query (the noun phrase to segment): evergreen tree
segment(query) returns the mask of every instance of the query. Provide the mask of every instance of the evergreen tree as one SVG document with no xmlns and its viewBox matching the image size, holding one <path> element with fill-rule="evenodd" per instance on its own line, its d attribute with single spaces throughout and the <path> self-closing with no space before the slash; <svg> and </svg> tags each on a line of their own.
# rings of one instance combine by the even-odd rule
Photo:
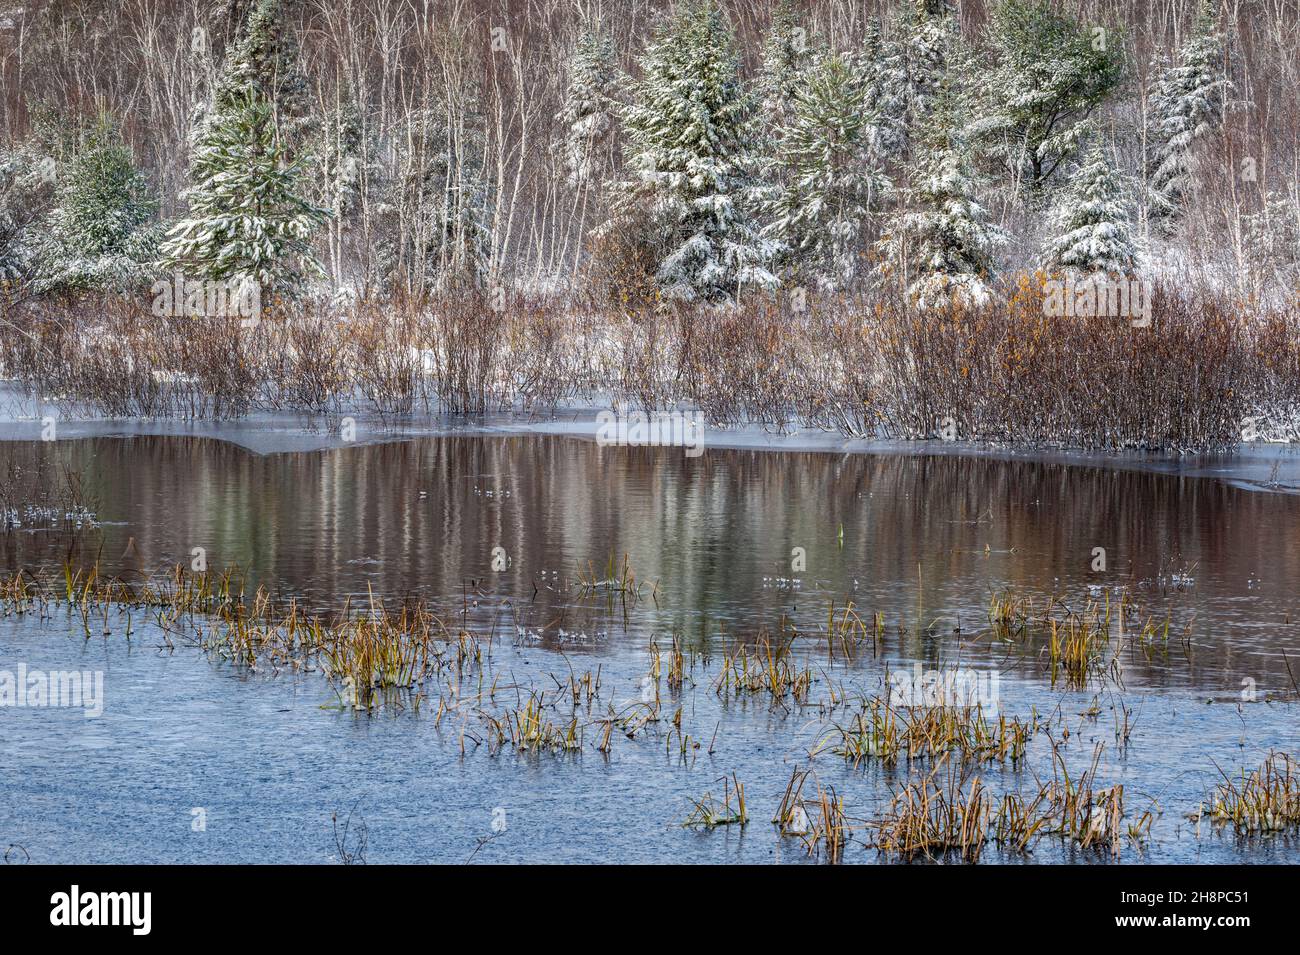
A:
<svg viewBox="0 0 1300 955">
<path fill-rule="evenodd" d="M 560 146 L 566 181 L 573 188 L 582 186 L 609 167 L 607 151 L 615 125 L 615 105 L 610 93 L 617 81 L 614 46 L 609 36 L 596 27 L 582 31 L 570 61 L 570 74 L 565 100 L 558 118 L 563 131 Z"/>
<path fill-rule="evenodd" d="M 1055 12 L 1046 0 L 1003 0 L 994 10 L 988 37 L 993 56 L 981 87 L 981 115 L 974 130 L 986 153 L 1003 164 L 1011 175 L 1030 188 L 1040 188 L 1076 151 L 1093 112 L 1119 83 L 1121 71 L 1118 37 L 1086 32 L 1078 22 Z"/>
<path fill-rule="evenodd" d="M 30 110 L 31 134 L 26 142 L 11 150 L 0 151 L 0 282 L 13 282 L 32 276 L 42 224 L 53 207 L 61 169 L 66 171 L 67 162 L 80 146 L 78 126 L 66 122 L 66 111 L 38 102 Z"/>
<path fill-rule="evenodd" d="M 89 289 L 127 290 L 147 277 L 157 252 L 158 233 L 153 224 L 157 209 L 142 174 L 134 167 L 132 154 L 109 119 L 102 116 L 88 132 L 81 147 L 74 153 L 58 185 L 54 205 L 35 243 L 37 292 Z"/>
<path fill-rule="evenodd" d="M 224 99 L 220 110 L 208 121 L 198 143 L 191 170 L 192 185 L 181 194 L 189 206 L 188 216 L 172 227 L 162 249 L 165 265 L 199 278 L 228 281 L 255 281 L 265 290 L 288 293 L 299 291 L 306 277 L 323 273 L 311 250 L 309 238 L 329 213 L 305 200 L 298 165 L 288 159 L 286 146 L 276 136 L 271 102 L 253 87 L 238 95 Z"/>
<path fill-rule="evenodd" d="M 763 44 L 759 73 L 755 87 L 755 97 L 760 106 L 755 125 L 768 145 L 756 158 L 761 180 L 756 195 L 763 210 L 781 216 L 778 205 L 782 197 L 787 195 L 793 169 L 782 157 L 786 152 L 783 141 L 790 132 L 796 101 L 808 70 L 817 57 L 809 49 L 807 33 L 801 25 L 793 0 L 782 0 L 773 14 L 769 32 Z M 764 234 L 771 234 L 770 227 Z"/>
<path fill-rule="evenodd" d="M 945 90 L 950 63 L 960 44 L 955 21 L 947 0 L 908 0 L 895 17 L 892 40 L 881 44 L 875 82 L 875 93 L 884 114 L 897 118 L 892 134 L 893 141 L 885 144 L 891 153 L 908 153 L 916 133 L 926 126 L 933 108 Z"/>
<path fill-rule="evenodd" d="M 1098 138 L 1060 197 L 1052 219 L 1053 235 L 1044 253 L 1044 265 L 1050 269 L 1059 269 L 1083 274 L 1104 273 L 1120 276 L 1131 275 L 1137 265 L 1137 250 L 1131 233 L 1127 199 L 1119 175 L 1112 167 L 1102 144 Z"/>
<path fill-rule="evenodd" d="M 890 185 L 871 154 L 874 114 L 867 106 L 867 84 L 846 56 L 838 54 L 820 58 L 805 74 L 803 85 L 795 95 L 790 125 L 782 130 L 778 160 L 788 182 L 773 204 L 774 219 L 767 231 L 782 247 L 785 259 L 791 263 L 797 281 L 805 274 L 825 289 L 845 288 L 855 277 L 862 227 L 879 197 Z"/>
<path fill-rule="evenodd" d="M 987 212 L 975 197 L 975 182 L 968 146 L 948 108 L 937 105 L 919 141 L 917 168 L 881 244 L 883 254 L 882 273 L 891 280 L 904 282 L 909 299 L 920 309 L 941 308 L 950 304 L 979 305 L 989 300 L 994 250 L 1006 240 L 1001 230 L 987 221 Z"/>
<path fill-rule="evenodd" d="M 16 185 L 21 169 L 19 156 L 13 152 L 2 152 L 0 156 L 0 287 L 18 280 L 25 270 L 26 256 L 23 239 L 26 224 L 20 217 L 19 199 L 20 194 Z"/>
<path fill-rule="evenodd" d="M 1182 212 L 1191 192 L 1198 143 L 1221 122 L 1222 111 L 1231 85 L 1224 68 L 1225 49 L 1210 6 L 1203 3 L 1198 19 L 1196 33 L 1179 51 L 1177 63 L 1162 70 L 1155 81 L 1150 100 L 1154 121 L 1149 139 L 1152 143 L 1149 184 L 1150 217 L 1161 231 L 1171 232 Z"/>
<path fill-rule="evenodd" d="M 309 86 L 298 65 L 299 49 L 288 20 L 283 0 L 257 0 L 243 29 L 228 53 L 213 93 L 212 112 L 217 115 L 234 108 L 251 92 L 266 98 L 271 108 L 277 137 L 284 141 L 291 155 L 311 135 L 313 128 L 309 106 Z"/>
<path fill-rule="evenodd" d="M 762 49 L 761 70 L 757 87 L 763 121 L 770 128 L 780 128 L 788 123 L 793 109 L 794 99 L 800 89 L 803 71 L 812 60 L 806 29 L 802 25 L 793 0 L 783 0 L 773 15 L 770 29 Z"/>
<path fill-rule="evenodd" d="M 644 77 L 635 85 L 634 100 L 626 112 L 627 151 L 633 179 L 624 185 L 615 211 L 622 217 L 649 218 L 658 239 L 656 281 L 669 296 L 684 300 L 734 298 L 746 284 L 771 289 L 777 281 L 767 267 L 775 248 L 761 235 L 753 217 L 758 201 L 752 101 L 744 89 L 730 28 L 713 0 L 681 0 L 640 60 Z"/>
<path fill-rule="evenodd" d="M 0 283 L 13 283 L 24 277 L 31 268 L 33 236 L 33 226 L 44 213 L 53 191 L 54 159 L 37 155 L 29 148 L 0 152 Z"/>
<path fill-rule="evenodd" d="M 870 131 L 874 153 L 884 160 L 895 158 L 903 152 L 906 142 L 907 87 L 904 74 L 901 78 L 894 68 L 898 61 L 897 46 L 882 39 L 880 23 L 873 20 L 868 26 L 863 48 L 856 60 L 857 68 L 862 76 L 865 89 L 864 106 L 875 118 Z"/>
</svg>

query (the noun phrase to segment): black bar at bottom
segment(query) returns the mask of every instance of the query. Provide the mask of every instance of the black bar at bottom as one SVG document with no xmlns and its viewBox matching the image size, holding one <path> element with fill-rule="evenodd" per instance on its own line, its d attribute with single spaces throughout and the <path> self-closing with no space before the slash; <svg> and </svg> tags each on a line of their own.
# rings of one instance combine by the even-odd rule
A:
<svg viewBox="0 0 1300 955">
<path fill-rule="evenodd" d="M 1289 925 L 1294 893 L 1287 889 L 1287 872 L 1271 867 L 1108 867 L 958 866 L 954 865 L 779 870 L 733 867 L 726 872 L 708 871 L 706 884 L 694 884 L 693 871 L 626 867 L 599 874 L 599 883 L 581 872 L 532 872 L 482 866 L 432 872 L 416 867 L 80 867 L 0 866 L 0 915 L 7 932 L 111 937 L 130 943 L 148 939 L 221 941 L 376 942 L 428 936 L 448 916 L 460 924 L 486 914 L 493 943 L 499 943 L 502 930 L 526 933 L 601 914 L 633 911 L 656 924 L 675 910 L 732 944 L 750 927 L 759 931 L 779 911 L 782 923 L 811 927 L 823 919 L 923 927 L 927 939 L 969 939 L 976 928 L 1044 929 L 1081 938 L 1115 934 L 1190 933 L 1226 938 L 1242 930 Z"/>
</svg>

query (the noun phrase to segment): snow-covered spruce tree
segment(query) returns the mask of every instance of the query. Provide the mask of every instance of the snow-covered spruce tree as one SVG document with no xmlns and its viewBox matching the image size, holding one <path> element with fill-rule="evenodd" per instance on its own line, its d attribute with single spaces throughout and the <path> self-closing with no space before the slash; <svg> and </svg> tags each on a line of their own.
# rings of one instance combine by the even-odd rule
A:
<svg viewBox="0 0 1300 955">
<path fill-rule="evenodd" d="M 1088 275 L 1100 273 L 1116 276 L 1132 275 L 1137 263 L 1137 249 L 1131 232 L 1128 199 L 1120 175 L 1113 167 L 1099 136 L 1058 198 L 1052 217 L 1052 237 L 1044 250 L 1043 261 L 1044 268 Z"/>
<path fill-rule="evenodd" d="M 754 87 L 754 95 L 760 109 L 754 126 L 766 145 L 756 156 L 761 185 L 755 194 L 763 211 L 779 218 L 784 214 L 777 205 L 787 193 L 794 172 L 790 164 L 781 158 L 785 151 L 782 140 L 789 135 L 797 97 L 804 84 L 806 72 L 821 54 L 810 50 L 807 31 L 803 26 L 793 0 L 781 0 L 772 15 L 770 27 L 762 47 L 759 72 Z M 772 235 L 770 227 L 763 234 Z"/>
<path fill-rule="evenodd" d="M 1217 27 L 1212 7 L 1203 2 L 1198 17 L 1195 35 L 1179 50 L 1177 61 L 1157 74 L 1150 96 L 1152 126 L 1149 135 L 1149 217 L 1160 232 L 1171 233 L 1183 211 L 1192 189 L 1197 147 L 1213 129 L 1220 125 L 1226 98 L 1232 86 L 1225 72 L 1225 46 Z"/>
<path fill-rule="evenodd" d="M 26 147 L 9 151 L 0 151 L 0 283 L 15 283 L 28 274 L 32 263 L 33 225 L 42 217 L 53 193 L 53 157 L 41 157 Z"/>
<path fill-rule="evenodd" d="M 17 281 L 25 270 L 27 254 L 24 245 L 24 234 L 28 223 L 23 219 L 20 203 L 21 192 L 16 184 L 21 171 L 20 160 L 17 152 L 0 152 L 0 285 L 5 286 Z"/>
<path fill-rule="evenodd" d="M 760 106 L 763 123 L 770 129 L 777 129 L 787 124 L 791 117 L 795 97 L 802 83 L 802 73 L 812 60 L 808 34 L 793 0 L 782 0 L 772 16 L 772 22 L 762 48 L 761 65 L 756 91 Z"/>
<path fill-rule="evenodd" d="M 299 49 L 287 16 L 286 0 L 257 0 L 245 24 L 227 55 L 215 84 L 209 118 L 218 116 L 234 106 L 251 90 L 264 97 L 270 105 L 277 137 L 284 142 L 291 156 L 313 133 L 313 125 L 310 112 L 309 87 L 298 65 Z"/>
<path fill-rule="evenodd" d="M 158 231 L 154 221 L 158 203 L 150 196 L 145 177 L 135 168 L 131 152 L 110 118 L 101 116 L 88 131 L 60 178 L 53 207 L 34 243 L 36 292 L 58 292 L 95 289 L 128 290 L 149 276 L 158 249 Z"/>
<path fill-rule="evenodd" d="M 937 104 L 916 145 L 916 165 L 900 206 L 892 217 L 880 244 L 882 253 L 881 275 L 886 281 L 903 283 L 909 299 L 920 309 L 942 308 L 951 304 L 978 305 L 990 300 L 995 249 L 1006 241 L 1000 228 L 988 222 L 985 208 L 975 199 L 976 183 L 968 145 L 953 113 L 942 101 Z"/>
<path fill-rule="evenodd" d="M 974 125 L 975 145 L 1006 168 L 1008 175 L 1030 189 L 1040 188 L 1076 153 L 1092 114 L 1120 81 L 1122 67 L 1120 38 L 1113 31 L 1091 32 L 1074 20 L 1056 12 L 1046 0 L 1001 0 L 993 13 L 987 39 L 993 60 L 984 67 L 979 97 L 979 117 Z"/>
<path fill-rule="evenodd" d="M 790 123 L 781 132 L 777 161 L 785 182 L 771 206 L 774 218 L 765 231 L 781 245 L 781 260 L 789 265 L 794 282 L 810 281 L 827 290 L 843 289 L 856 278 L 863 225 L 881 195 L 889 188 L 889 181 L 879 167 L 871 148 L 875 114 L 867 107 L 867 86 L 860 72 L 845 54 L 825 55 L 805 71 L 803 84 L 795 95 Z"/>
<path fill-rule="evenodd" d="M 879 22 L 874 20 L 868 25 L 862 50 L 854 60 L 863 80 L 865 91 L 864 106 L 875 118 L 870 134 L 873 152 L 883 160 L 890 160 L 902 154 L 906 141 L 906 117 L 907 87 L 904 74 L 900 75 L 895 69 L 899 61 L 896 45 L 883 39 Z"/>
<path fill-rule="evenodd" d="M 754 217 L 760 194 L 756 183 L 753 102 L 743 86 L 730 27 L 713 0 L 680 0 L 639 61 L 643 72 L 625 116 L 626 148 L 631 179 L 623 184 L 615 205 L 616 220 L 607 228 L 653 226 L 656 283 L 665 294 L 675 299 L 716 301 L 736 298 L 743 287 L 774 288 L 778 282 L 768 267 L 774 252 L 774 243 L 762 236 Z"/>
<path fill-rule="evenodd" d="M 191 167 L 192 185 L 180 196 L 188 202 L 188 215 L 173 226 L 161 250 L 165 268 L 179 270 L 194 278 L 259 283 L 264 293 L 294 294 L 301 290 L 306 279 L 323 273 L 310 248 L 310 236 L 329 214 L 306 199 L 298 164 L 288 159 L 286 146 L 277 138 L 270 101 L 253 87 L 223 100 L 220 110 L 208 120 L 197 145 Z"/>
<path fill-rule="evenodd" d="M 599 27 L 593 26 L 584 30 L 579 37 L 569 61 L 569 78 L 564 103 L 557 118 L 562 130 L 560 149 L 566 181 L 570 187 L 578 188 L 593 180 L 598 180 L 610 165 L 608 150 L 616 124 L 615 103 L 611 94 L 618 80 L 613 41 Z"/>
<path fill-rule="evenodd" d="M 79 147 L 79 129 L 65 120 L 66 111 L 38 102 L 30 108 L 29 117 L 32 132 L 27 140 L 13 149 L 0 151 L 0 282 L 12 283 L 32 277 L 41 225 L 53 207 L 60 171 L 65 171 L 67 162 Z"/>
<path fill-rule="evenodd" d="M 931 112 L 944 89 L 950 61 L 960 40 L 954 14 L 947 0 L 910 0 L 898 10 L 893 21 L 891 39 L 881 45 L 876 83 L 876 96 L 885 115 L 897 118 L 892 135 L 896 142 L 885 142 L 890 151 L 905 154 L 910 150 L 913 138 L 927 123 Z"/>
<path fill-rule="evenodd" d="M 405 173 L 390 204 L 398 211 L 397 246 L 390 255 L 413 290 L 482 287 L 487 281 L 490 266 L 493 199 L 489 182 L 484 173 L 482 133 L 472 122 L 449 127 L 445 114 L 430 109 L 415 121 L 410 148 L 399 162 Z"/>
</svg>

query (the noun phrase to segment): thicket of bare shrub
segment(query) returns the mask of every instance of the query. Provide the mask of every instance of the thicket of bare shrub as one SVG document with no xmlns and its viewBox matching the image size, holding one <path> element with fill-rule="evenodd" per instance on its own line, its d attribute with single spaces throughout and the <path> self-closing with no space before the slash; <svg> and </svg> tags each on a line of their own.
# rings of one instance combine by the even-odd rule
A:
<svg viewBox="0 0 1300 955">
<path fill-rule="evenodd" d="M 960 438 L 1093 448 L 1223 448 L 1239 442 L 1244 418 L 1265 390 L 1296 392 L 1294 377 L 1289 385 L 1277 380 L 1257 339 L 1272 322 L 1274 358 L 1296 353 L 1296 325 L 1279 314 L 1249 319 L 1215 298 L 1188 299 L 1167 288 L 1154 289 L 1150 327 L 1134 327 L 1128 317 L 1054 317 L 1044 312 L 1042 285 L 1027 279 L 1005 304 L 977 310 L 924 315 L 886 310 L 879 315 L 874 334 L 883 345 L 881 413 L 890 431 L 902 437 L 935 436 L 947 418 Z"/>
<path fill-rule="evenodd" d="M 118 297 L 26 301 L 5 306 L 0 344 L 0 376 L 16 381 L 19 391 L 66 405 L 69 413 L 113 416 L 231 418 L 257 410 L 366 411 L 389 417 L 418 413 L 548 412 L 559 407 L 618 407 L 628 410 L 699 409 L 713 426 L 759 425 L 779 431 L 806 428 L 906 439 L 937 437 L 1084 448 L 1222 449 L 1240 441 L 1245 420 L 1257 416 L 1261 433 L 1300 421 L 1300 330 L 1295 311 L 1240 306 L 1220 296 L 1188 296 L 1171 287 L 1154 289 L 1150 327 L 1134 327 L 1127 317 L 1054 317 L 1045 313 L 1041 276 L 1026 276 L 1004 301 L 979 309 L 919 313 L 891 297 L 815 298 L 800 306 L 762 296 L 732 308 L 650 306 L 624 313 L 520 297 L 497 301 L 477 295 L 365 302 L 342 310 L 318 305 L 267 309 L 261 321 L 157 316 L 141 303 Z"/>
</svg>

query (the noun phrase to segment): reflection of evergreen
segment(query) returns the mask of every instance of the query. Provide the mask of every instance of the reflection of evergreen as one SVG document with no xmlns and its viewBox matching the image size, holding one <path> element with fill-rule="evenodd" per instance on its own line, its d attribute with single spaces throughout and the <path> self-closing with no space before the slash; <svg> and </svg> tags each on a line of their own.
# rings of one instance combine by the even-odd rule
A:
<svg viewBox="0 0 1300 955">
<path fill-rule="evenodd" d="M 89 562 L 100 552 L 109 571 L 134 535 L 138 567 L 156 569 L 188 558 L 190 547 L 206 546 L 211 568 L 236 562 L 288 592 L 305 593 L 317 607 L 365 598 L 368 582 L 383 596 L 420 595 L 457 614 L 471 579 L 512 603 L 500 621 L 506 640 L 513 634 L 511 613 L 528 627 L 621 634 L 621 614 L 599 601 L 581 602 L 545 588 L 555 570 L 567 581 L 590 560 L 601 575 L 608 557 L 626 554 L 643 582 L 660 581 L 660 610 L 648 602 L 630 618 L 636 647 L 678 631 L 694 645 L 717 637 L 723 620 L 732 636 L 751 636 L 789 612 L 806 634 L 821 626 L 832 594 L 841 603 L 856 579 L 855 602 L 864 618 L 885 613 L 890 651 L 901 648 L 894 628 L 901 618 L 910 629 L 901 649 L 931 658 L 943 647 L 959 609 L 968 635 L 983 625 L 988 595 L 999 587 L 1044 594 L 1058 575 L 1072 597 L 1082 594 L 1093 546 L 1106 547 L 1112 585 L 1195 566 L 1193 593 L 1172 602 L 1176 624 L 1198 610 L 1196 667 L 1242 666 L 1239 655 L 1252 647 L 1300 644 L 1288 624 L 1265 630 L 1274 620 L 1231 619 L 1232 641 L 1213 610 L 1242 595 L 1251 576 L 1265 582 L 1250 594 L 1282 600 L 1284 582 L 1300 577 L 1300 549 L 1292 544 L 1300 503 L 1291 497 L 1238 491 L 1219 482 L 1113 469 L 937 456 L 906 457 L 709 450 L 690 460 L 679 449 L 601 448 L 590 442 L 540 437 L 446 438 L 263 456 L 210 438 L 141 437 L 60 443 L 58 452 L 87 475 L 87 490 L 100 499 L 102 520 L 128 522 L 88 535 L 83 553 Z M 66 542 L 53 535 L 0 533 L 0 563 L 4 568 L 61 567 Z M 47 447 L 34 443 L 0 444 L 0 474 L 11 458 L 30 472 Z M 791 578 L 790 549 L 806 547 L 808 568 L 799 591 L 763 584 L 763 578 Z M 1161 597 L 1151 589 L 1136 594 L 1144 609 L 1163 622 Z M 499 545 L 513 558 L 509 572 L 491 574 L 491 551 Z M 939 620 L 928 638 L 916 628 L 918 583 L 923 625 Z M 484 598 L 478 620 L 490 622 L 500 601 Z M 1173 646 L 1174 668 L 1190 666 Z M 1267 675 L 1272 662 L 1252 664 Z"/>
</svg>

